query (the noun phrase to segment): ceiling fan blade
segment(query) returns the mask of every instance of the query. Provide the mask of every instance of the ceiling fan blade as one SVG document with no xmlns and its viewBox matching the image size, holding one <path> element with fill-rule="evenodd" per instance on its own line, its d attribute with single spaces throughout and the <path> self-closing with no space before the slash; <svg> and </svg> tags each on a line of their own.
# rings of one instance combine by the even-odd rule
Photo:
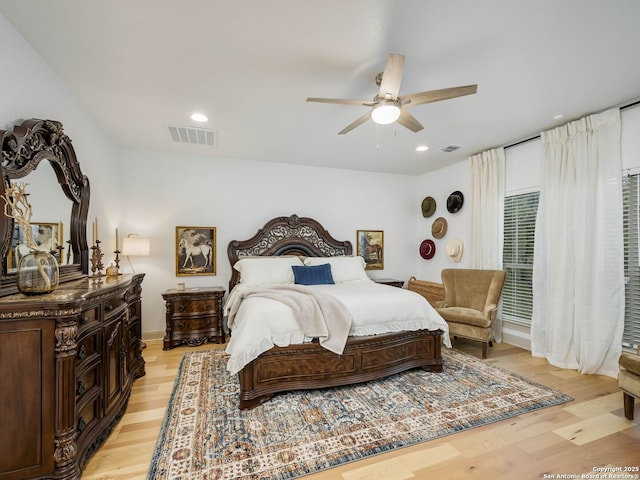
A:
<svg viewBox="0 0 640 480">
<path fill-rule="evenodd" d="M 418 132 L 424 128 L 422 124 L 413 116 L 409 113 L 406 110 L 402 109 L 399 117 L 397 123 L 413 131 L 414 132 Z"/>
<path fill-rule="evenodd" d="M 375 102 L 359 100 L 338 99 L 326 98 L 316 98 L 310 97 L 305 100 L 308 102 L 326 103 L 337 104 L 349 105 L 362 106 L 371 106 L 375 104 Z"/>
<path fill-rule="evenodd" d="M 469 85 L 465 86 L 461 86 L 435 90 L 407 95 L 400 97 L 399 100 L 402 104 L 415 105 L 425 104 L 472 94 L 477 93 L 477 85 Z"/>
<path fill-rule="evenodd" d="M 402 79 L 405 56 L 397 54 L 389 54 L 386 66 L 381 78 L 380 86 L 379 97 L 383 99 L 387 98 L 391 100 L 397 100 Z"/>
<path fill-rule="evenodd" d="M 338 133 L 340 135 L 345 134 L 362 124 L 366 122 L 371 116 L 371 112 L 369 111 L 350 124 Z"/>
</svg>

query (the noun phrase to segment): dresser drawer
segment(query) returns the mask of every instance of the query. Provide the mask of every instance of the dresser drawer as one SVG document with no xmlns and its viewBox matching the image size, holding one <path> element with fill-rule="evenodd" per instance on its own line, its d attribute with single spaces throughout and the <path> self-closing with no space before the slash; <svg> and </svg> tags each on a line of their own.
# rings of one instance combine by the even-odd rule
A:
<svg viewBox="0 0 640 480">
<path fill-rule="evenodd" d="M 101 336 L 99 328 L 96 330 L 83 336 L 78 341 L 76 357 L 76 372 L 80 372 L 85 368 L 87 364 L 99 358 L 101 350 L 100 341 Z"/>
<path fill-rule="evenodd" d="M 87 395 L 82 399 L 83 401 L 77 404 L 78 408 L 76 420 L 76 427 L 79 437 L 82 437 L 84 432 L 90 432 L 94 424 L 98 422 L 102 416 L 101 407 L 101 397 L 98 389 L 96 389 L 91 391 L 91 393 Z"/>
<path fill-rule="evenodd" d="M 79 371 L 76 376 L 76 398 L 77 402 L 81 402 L 82 397 L 88 394 L 90 394 L 93 389 L 100 389 L 100 369 L 101 365 L 99 361 L 95 361 L 93 365 L 90 365 L 83 370 Z"/>
<path fill-rule="evenodd" d="M 135 303 L 128 305 L 128 312 L 129 318 L 130 320 L 139 319 L 140 315 L 139 311 L 140 309 L 140 305 L 136 303 Z"/>
<path fill-rule="evenodd" d="M 122 295 L 108 300 L 103 303 L 104 314 L 106 318 L 112 315 L 119 310 L 125 307 L 126 303 L 124 295 Z"/>
<path fill-rule="evenodd" d="M 79 318 L 78 327 L 78 335 L 81 336 L 87 329 L 97 328 L 100 317 L 99 314 L 99 306 L 94 307 L 82 311 Z"/>
</svg>

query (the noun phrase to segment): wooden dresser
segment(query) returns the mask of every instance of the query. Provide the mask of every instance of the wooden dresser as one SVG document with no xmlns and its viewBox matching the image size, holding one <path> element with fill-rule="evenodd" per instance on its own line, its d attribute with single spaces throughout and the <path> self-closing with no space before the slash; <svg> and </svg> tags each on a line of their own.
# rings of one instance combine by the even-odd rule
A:
<svg viewBox="0 0 640 480">
<path fill-rule="evenodd" d="M 141 352 L 141 286 L 144 273 L 110 278 L 76 280 L 62 284 L 51 294 L 39 296 L 10 295 L 0 298 L 0 366 L 2 373 L 2 388 L 0 394 L 0 479 L 80 479 L 81 470 L 90 454 L 105 440 L 126 409 L 134 379 L 145 375 L 145 364 Z"/>
<path fill-rule="evenodd" d="M 223 298 L 226 290 L 222 287 L 209 287 L 189 288 L 184 290 L 170 289 L 165 291 L 162 295 L 166 303 L 166 332 L 163 341 L 163 349 L 167 350 L 182 344 L 191 345 L 200 345 L 206 341 L 225 343 L 225 334 L 223 328 Z"/>
</svg>

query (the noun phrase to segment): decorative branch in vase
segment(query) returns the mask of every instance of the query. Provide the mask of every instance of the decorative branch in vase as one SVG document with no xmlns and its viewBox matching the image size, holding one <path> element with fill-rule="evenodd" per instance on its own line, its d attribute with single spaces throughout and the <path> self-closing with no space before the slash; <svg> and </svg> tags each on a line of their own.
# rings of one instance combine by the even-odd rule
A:
<svg viewBox="0 0 640 480">
<path fill-rule="evenodd" d="M 32 208 L 28 200 L 29 195 L 26 191 L 27 183 L 18 182 L 11 185 L 1 197 L 5 201 L 4 212 L 6 216 L 15 220 L 19 226 L 23 236 L 23 246 L 29 251 L 18 260 L 17 287 L 22 293 L 33 294 L 50 293 L 57 287 L 59 278 L 58 263 L 54 256 L 40 248 L 35 241 L 31 224 Z M 18 254 L 18 247 L 15 254 Z"/>
</svg>

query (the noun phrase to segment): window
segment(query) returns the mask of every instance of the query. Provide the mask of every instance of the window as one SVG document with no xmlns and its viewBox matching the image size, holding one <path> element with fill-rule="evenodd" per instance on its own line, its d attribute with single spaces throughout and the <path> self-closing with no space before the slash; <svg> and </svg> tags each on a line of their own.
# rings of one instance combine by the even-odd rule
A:
<svg viewBox="0 0 640 480">
<path fill-rule="evenodd" d="M 502 296 L 502 318 L 521 323 L 530 324 L 531 320 L 533 300 L 532 289 L 535 225 L 539 196 L 539 191 L 505 196 L 504 211 L 504 226 L 503 267 L 507 274 Z"/>
<path fill-rule="evenodd" d="M 636 348 L 640 342 L 640 283 L 639 232 L 640 198 L 640 175 L 630 175 L 623 178 L 623 218 L 625 285 L 625 324 L 623 336 L 623 347 Z"/>
</svg>

